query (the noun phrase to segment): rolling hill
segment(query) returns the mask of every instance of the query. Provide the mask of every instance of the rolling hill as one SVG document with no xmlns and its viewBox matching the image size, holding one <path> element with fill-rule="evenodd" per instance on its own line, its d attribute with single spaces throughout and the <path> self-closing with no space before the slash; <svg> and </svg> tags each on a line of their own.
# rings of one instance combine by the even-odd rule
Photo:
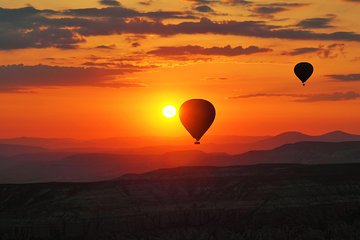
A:
<svg viewBox="0 0 360 240">
<path fill-rule="evenodd" d="M 223 166 L 280 163 L 311 164 L 328 164 L 351 163 L 360 163 L 360 142 L 301 142 L 299 143 L 287 144 L 272 150 L 264 150 L 252 151 L 242 154 L 234 155 L 230 155 L 222 153 L 207 153 L 199 151 L 176 151 L 163 154 L 154 154 L 150 155 L 132 154 L 94 153 L 50 152 L 40 153 L 24 154 L 12 156 L 3 156 L 0 160 L 0 183 L 46 182 L 51 181 L 63 182 L 66 181 L 79 182 L 96 181 L 109 179 L 117 177 L 127 173 L 139 173 L 153 170 L 161 168 L 171 168 L 183 166 Z"/>
<path fill-rule="evenodd" d="M 34 138 L 26 137 L 7 139 L 0 139 L 0 144 L 25 145 L 50 149 L 53 151 L 80 152 L 103 152 L 119 154 L 162 154 L 173 151 L 179 151 L 198 150 L 206 152 L 225 152 L 229 154 L 238 154 L 253 150 L 269 150 L 286 144 L 306 141 L 323 142 L 333 142 L 360 141 L 360 135 L 351 134 L 340 131 L 335 131 L 320 135 L 314 136 L 308 135 L 298 132 L 287 132 L 274 136 L 204 136 L 204 144 L 198 146 L 194 146 L 191 137 L 133 137 L 111 138 L 87 140 L 63 139 L 41 138 Z"/>
<path fill-rule="evenodd" d="M 0 144 L 0 155 L 5 156 L 12 156 L 22 154 L 24 154 L 37 153 L 50 151 L 46 149 L 41 147 L 29 146 L 25 145 L 9 144 Z"/>
</svg>

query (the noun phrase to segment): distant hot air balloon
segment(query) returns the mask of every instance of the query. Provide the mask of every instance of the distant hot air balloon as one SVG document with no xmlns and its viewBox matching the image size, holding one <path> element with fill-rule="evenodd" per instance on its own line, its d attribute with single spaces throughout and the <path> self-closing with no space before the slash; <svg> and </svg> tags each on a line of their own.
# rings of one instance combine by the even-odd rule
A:
<svg viewBox="0 0 360 240">
<path fill-rule="evenodd" d="M 302 81 L 303 85 L 304 86 L 305 86 L 305 82 L 310 78 L 313 73 L 314 69 L 312 65 L 313 64 L 311 64 L 307 62 L 302 62 L 300 63 L 299 63 L 295 66 L 294 71 L 297 77 Z"/>
<path fill-rule="evenodd" d="M 209 101 L 201 99 L 191 99 L 182 104 L 179 114 L 180 119 L 183 125 L 186 129 L 196 141 L 195 144 L 200 144 L 200 140 L 202 137 L 210 127 L 214 121 L 216 113 L 215 107 Z"/>
</svg>

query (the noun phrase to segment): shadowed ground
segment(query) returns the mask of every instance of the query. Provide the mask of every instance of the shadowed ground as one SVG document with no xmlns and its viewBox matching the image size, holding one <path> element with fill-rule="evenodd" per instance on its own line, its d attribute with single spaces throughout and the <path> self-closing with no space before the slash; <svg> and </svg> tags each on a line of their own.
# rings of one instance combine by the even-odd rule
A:
<svg viewBox="0 0 360 240">
<path fill-rule="evenodd" d="M 51 183 L 20 185 L 0 185 L 0 225 L 1 239 L 359 239 L 360 232 L 360 164 L 328 165 L 307 165 L 273 164 L 236 167 L 193 167 L 161 170 L 139 175 L 127 175 L 113 181 L 86 183 Z"/>
</svg>

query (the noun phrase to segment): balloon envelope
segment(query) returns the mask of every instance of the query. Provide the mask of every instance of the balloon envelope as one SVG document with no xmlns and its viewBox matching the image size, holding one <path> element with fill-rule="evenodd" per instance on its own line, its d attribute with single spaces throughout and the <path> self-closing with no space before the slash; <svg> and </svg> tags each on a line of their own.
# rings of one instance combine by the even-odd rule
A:
<svg viewBox="0 0 360 240">
<path fill-rule="evenodd" d="M 214 121 L 216 113 L 215 107 L 207 100 L 199 99 L 191 99 L 182 104 L 179 114 L 181 122 L 186 129 L 191 135 L 191 136 L 198 141 L 194 143 L 199 145 L 199 142 L 202 137 L 210 127 Z"/>
<path fill-rule="evenodd" d="M 299 63 L 295 66 L 294 71 L 297 77 L 305 84 L 306 81 L 310 78 L 313 73 L 314 69 L 312 65 L 313 64 L 311 64 L 307 62 L 303 62 Z"/>
</svg>

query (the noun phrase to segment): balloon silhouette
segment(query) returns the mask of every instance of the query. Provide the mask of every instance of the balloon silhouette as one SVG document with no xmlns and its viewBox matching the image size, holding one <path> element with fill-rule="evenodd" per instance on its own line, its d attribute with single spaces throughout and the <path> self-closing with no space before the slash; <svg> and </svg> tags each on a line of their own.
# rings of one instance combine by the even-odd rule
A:
<svg viewBox="0 0 360 240">
<path fill-rule="evenodd" d="M 200 144 L 200 140 L 202 137 L 210 127 L 214 121 L 216 113 L 215 107 L 208 101 L 201 99 L 191 99 L 182 104 L 179 114 L 180 119 L 182 123 L 185 128 L 191 135 L 196 140 L 195 144 Z"/>
<path fill-rule="evenodd" d="M 312 65 L 313 64 L 311 64 L 307 62 L 302 62 L 300 63 L 299 63 L 295 66 L 294 71 L 297 77 L 302 81 L 303 85 L 304 86 L 305 86 L 305 82 L 310 78 L 313 73 L 314 69 Z"/>
</svg>

